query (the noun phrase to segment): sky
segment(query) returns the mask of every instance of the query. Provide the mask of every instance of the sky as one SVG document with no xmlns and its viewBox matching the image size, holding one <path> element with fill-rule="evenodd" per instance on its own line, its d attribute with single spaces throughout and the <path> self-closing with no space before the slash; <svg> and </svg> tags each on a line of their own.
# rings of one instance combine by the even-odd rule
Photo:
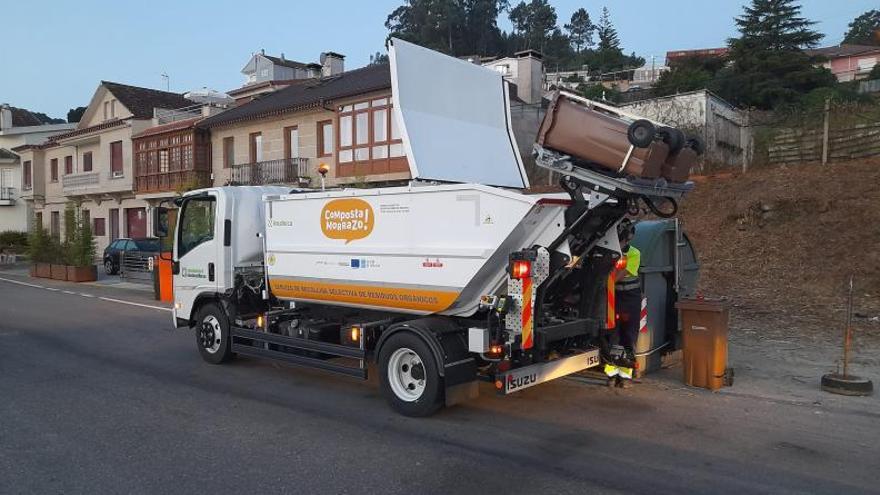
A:
<svg viewBox="0 0 880 495">
<path fill-rule="evenodd" d="M 253 53 L 265 48 L 267 53 L 305 62 L 316 62 L 322 50 L 346 54 L 346 69 L 367 65 L 370 55 L 384 48 L 386 16 L 404 0 L 262 0 L 254 3 L 238 0 L 188 1 L 182 0 L 114 1 L 84 0 L 0 0 L 0 19 L 4 19 L 0 49 L 0 102 L 65 119 L 68 108 L 87 105 L 101 79 L 159 89 L 167 87 L 162 74 L 168 74 L 172 91 L 181 92 L 206 87 L 224 92 L 241 86 L 244 78 L 240 71 Z M 726 39 L 736 34 L 733 18 L 741 13 L 744 0 L 551 0 L 562 26 L 576 9 L 584 7 L 596 21 L 604 5 L 608 7 L 625 51 L 661 61 L 668 50 L 724 46 Z M 876 0 L 802 0 L 804 16 L 818 22 L 815 28 L 826 35 L 822 45 L 839 44 L 851 19 L 877 6 Z M 505 13 L 499 19 L 502 30 L 511 29 Z"/>
</svg>

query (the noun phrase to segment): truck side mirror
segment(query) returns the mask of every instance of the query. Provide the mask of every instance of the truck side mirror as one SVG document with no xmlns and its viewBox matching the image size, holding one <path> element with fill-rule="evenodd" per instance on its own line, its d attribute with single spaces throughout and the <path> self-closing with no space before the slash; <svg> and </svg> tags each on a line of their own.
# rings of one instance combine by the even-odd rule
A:
<svg viewBox="0 0 880 495">
<path fill-rule="evenodd" d="M 153 211 L 154 218 L 153 219 L 153 227 L 154 237 L 163 238 L 167 237 L 169 232 L 168 219 L 168 209 L 164 207 L 155 207 Z"/>
</svg>

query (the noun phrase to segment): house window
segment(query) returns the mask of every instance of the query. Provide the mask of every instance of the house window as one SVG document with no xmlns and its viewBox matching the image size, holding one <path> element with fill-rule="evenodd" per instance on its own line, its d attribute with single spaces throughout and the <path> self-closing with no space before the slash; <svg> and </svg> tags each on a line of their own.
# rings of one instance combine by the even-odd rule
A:
<svg viewBox="0 0 880 495">
<path fill-rule="evenodd" d="M 123 177 L 123 156 L 122 141 L 110 142 L 111 166 L 111 171 L 112 177 Z"/>
<path fill-rule="evenodd" d="M 114 240 L 119 238 L 119 209 L 114 208 L 109 210 L 110 232 L 110 240 Z"/>
<path fill-rule="evenodd" d="M 83 225 L 89 225 L 91 228 L 91 224 L 90 211 L 86 209 L 82 209 L 81 212 L 81 221 Z"/>
<path fill-rule="evenodd" d="M 116 115 L 116 101 L 115 99 L 110 101 L 110 117 L 115 119 Z"/>
<path fill-rule="evenodd" d="M 224 168 L 229 168 L 233 166 L 234 162 L 234 137 L 225 137 L 222 142 L 222 150 L 223 164 Z"/>
<path fill-rule="evenodd" d="M 285 138 L 285 158 L 300 158 L 299 143 L 299 131 L 297 126 L 284 128 Z"/>
<path fill-rule="evenodd" d="M 32 189 L 32 161 L 23 161 L 23 189 Z"/>
<path fill-rule="evenodd" d="M 94 236 L 106 236 L 106 227 L 104 218 L 95 218 L 93 221 L 92 230 Z"/>
<path fill-rule="evenodd" d="M 250 162 L 255 163 L 263 161 L 262 142 L 262 136 L 260 132 L 251 133 L 249 137 L 250 148 L 249 151 Z"/>
<path fill-rule="evenodd" d="M 71 156 L 66 156 L 64 160 L 64 171 L 65 175 L 68 175 L 73 173 L 73 157 Z"/>
<path fill-rule="evenodd" d="M 51 182 L 58 182 L 58 158 L 54 158 L 50 160 L 50 178 Z"/>
<path fill-rule="evenodd" d="M 317 123 L 318 153 L 318 157 L 326 157 L 332 155 L 333 147 L 333 134 L 332 121 L 329 120 L 325 121 L 321 121 Z"/>
<path fill-rule="evenodd" d="M 88 172 L 92 171 L 93 167 L 92 156 L 92 152 L 85 152 L 83 155 L 83 171 Z"/>
<path fill-rule="evenodd" d="M 52 211 L 50 219 L 50 233 L 52 236 L 57 238 L 60 237 L 60 212 L 56 211 Z"/>
<path fill-rule="evenodd" d="M 159 162 L 159 173 L 165 173 L 169 172 L 169 153 L 167 149 L 159 150 L 158 156 Z"/>
<path fill-rule="evenodd" d="M 109 101 L 105 101 L 103 105 L 103 114 L 104 120 L 109 120 L 110 116 L 109 105 Z"/>
<path fill-rule="evenodd" d="M 404 158 L 404 150 L 397 123 L 393 116 L 391 98 L 383 97 L 338 107 L 339 123 L 338 164 L 337 176 L 366 175 L 408 171 L 408 167 Z"/>
</svg>

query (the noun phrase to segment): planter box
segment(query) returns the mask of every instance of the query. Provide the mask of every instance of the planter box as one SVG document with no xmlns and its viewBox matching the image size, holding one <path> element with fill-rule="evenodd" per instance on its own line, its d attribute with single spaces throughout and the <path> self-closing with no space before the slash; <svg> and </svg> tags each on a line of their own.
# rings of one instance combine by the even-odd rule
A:
<svg viewBox="0 0 880 495">
<path fill-rule="evenodd" d="M 51 264 L 51 279 L 65 281 L 67 280 L 67 265 Z"/>
<path fill-rule="evenodd" d="M 73 266 L 66 266 L 67 272 L 66 277 L 68 281 L 75 282 L 89 282 L 97 280 L 97 268 L 94 264 L 90 266 L 77 267 Z"/>
<path fill-rule="evenodd" d="M 41 278 L 51 278 L 51 263 L 38 262 L 32 265 L 33 272 L 33 276 Z"/>
</svg>

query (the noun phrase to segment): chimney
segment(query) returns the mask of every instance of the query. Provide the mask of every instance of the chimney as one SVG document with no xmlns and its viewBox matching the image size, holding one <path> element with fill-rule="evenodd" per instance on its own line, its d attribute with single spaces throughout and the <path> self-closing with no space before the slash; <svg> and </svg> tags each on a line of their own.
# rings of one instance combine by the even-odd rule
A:
<svg viewBox="0 0 880 495">
<path fill-rule="evenodd" d="M 280 54 L 280 58 L 282 61 L 286 61 L 285 56 L 283 52 L 281 52 Z"/>
<path fill-rule="evenodd" d="M 524 50 L 515 54 L 517 66 L 517 71 L 515 83 L 518 89 L 517 96 L 528 104 L 533 104 L 540 103 L 543 96 L 542 80 L 543 74 L 543 57 L 540 52 L 533 50 Z"/>
<path fill-rule="evenodd" d="M 265 55 L 265 49 L 263 48 L 261 48 L 261 55 Z"/>
<path fill-rule="evenodd" d="M 12 118 L 12 112 L 10 107 L 8 103 L 2 103 L 0 106 L 0 131 L 11 128 L 13 127 Z"/>
<path fill-rule="evenodd" d="M 320 61 L 322 68 L 322 77 L 327 77 L 337 75 L 344 72 L 344 60 L 345 56 L 334 52 L 325 52 L 320 54 Z"/>
</svg>

